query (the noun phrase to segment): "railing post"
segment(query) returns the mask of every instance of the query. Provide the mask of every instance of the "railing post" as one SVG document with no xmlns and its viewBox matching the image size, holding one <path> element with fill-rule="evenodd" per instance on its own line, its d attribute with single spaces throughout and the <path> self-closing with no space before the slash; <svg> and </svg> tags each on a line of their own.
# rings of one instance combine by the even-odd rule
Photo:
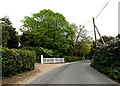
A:
<svg viewBox="0 0 120 86">
<path fill-rule="evenodd" d="M 55 65 L 55 60 L 57 59 L 53 58 L 54 60 L 53 59 L 54 63 Z"/>
<path fill-rule="evenodd" d="M 65 62 L 63 57 L 63 64 Z"/>
<path fill-rule="evenodd" d="M 41 55 L 41 64 L 43 64 L 43 55 Z"/>
</svg>

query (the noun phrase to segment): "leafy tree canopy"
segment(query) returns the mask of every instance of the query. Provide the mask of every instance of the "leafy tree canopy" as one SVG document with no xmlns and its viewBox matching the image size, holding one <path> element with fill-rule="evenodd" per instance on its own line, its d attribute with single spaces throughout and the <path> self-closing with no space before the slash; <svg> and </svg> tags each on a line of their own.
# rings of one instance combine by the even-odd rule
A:
<svg viewBox="0 0 120 86">
<path fill-rule="evenodd" d="M 85 26 L 79 25 L 79 28 L 76 24 L 72 23 L 74 24 L 71 24 L 72 29 L 74 30 L 76 34 L 75 35 L 75 40 L 74 38 L 75 42 L 85 42 L 83 41 L 87 42 L 91 42 L 92 41 L 92 37 L 90 36 L 88 36 L 88 32 L 85 28 Z"/>
<path fill-rule="evenodd" d="M 75 41 L 74 47 L 73 47 L 71 51 L 72 55 L 82 57 L 86 56 L 87 57 L 89 55 L 90 51 L 90 46 L 92 42 L 92 37 L 91 37 L 87 35 L 88 33 L 88 32 L 85 28 L 85 26 L 79 25 L 79 27 L 75 24 L 71 24 L 72 29 L 76 32 L 74 41 Z"/>
<path fill-rule="evenodd" d="M 50 50 L 61 52 L 65 54 L 70 47 L 72 47 L 72 45 L 74 41 L 75 32 L 74 31 L 70 26 L 68 22 L 66 21 L 64 16 L 63 15 L 58 13 L 54 13 L 54 12 L 48 9 L 49 10 L 45 9 L 43 10 L 38 13 L 33 14 L 31 17 L 27 16 L 26 16 L 23 21 L 22 19 L 23 25 L 21 29 L 21 30 L 23 33 L 20 39 L 21 47 L 27 46 L 40 47 L 38 46 L 48 49 L 52 49 Z"/>
<path fill-rule="evenodd" d="M 18 33 L 14 30 L 17 28 L 13 28 L 12 24 L 8 17 L 6 15 L 5 17 L 0 19 L 0 23 L 2 31 L 2 45 L 3 47 L 14 48 L 18 48 L 18 40 L 19 42 Z"/>
</svg>

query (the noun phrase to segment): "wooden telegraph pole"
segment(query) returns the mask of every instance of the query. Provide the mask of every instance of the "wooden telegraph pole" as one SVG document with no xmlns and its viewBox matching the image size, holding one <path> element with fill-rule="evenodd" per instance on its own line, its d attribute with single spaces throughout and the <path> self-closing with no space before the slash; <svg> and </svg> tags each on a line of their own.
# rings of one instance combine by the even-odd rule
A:
<svg viewBox="0 0 120 86">
<path fill-rule="evenodd" d="M 94 31 L 95 41 L 96 47 L 97 45 L 97 40 L 96 35 L 95 24 L 94 18 L 93 17 L 93 21 Z"/>
<path fill-rule="evenodd" d="M 96 38 L 96 30 L 97 30 L 98 33 L 104 45 L 105 43 L 101 35 L 100 35 L 100 32 L 98 30 L 95 24 L 95 19 L 93 17 L 94 35 L 95 35 L 95 42 L 97 47 L 97 38 Z M 96 30 L 95 29 L 96 29 Z"/>
</svg>

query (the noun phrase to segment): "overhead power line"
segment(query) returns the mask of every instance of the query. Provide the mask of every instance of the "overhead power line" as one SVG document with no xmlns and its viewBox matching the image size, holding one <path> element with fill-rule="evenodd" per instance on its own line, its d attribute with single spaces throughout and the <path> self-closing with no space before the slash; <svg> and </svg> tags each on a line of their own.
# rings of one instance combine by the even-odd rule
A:
<svg viewBox="0 0 120 86">
<path fill-rule="evenodd" d="M 101 10 L 96 17 L 96 20 L 99 16 L 107 6 L 109 4 L 110 0 L 108 0 L 103 6 Z"/>
<path fill-rule="evenodd" d="M 92 21 L 92 19 L 89 20 L 82 24 L 84 25 Z"/>
<path fill-rule="evenodd" d="M 98 14 L 95 19 L 97 19 L 102 12 L 107 6 L 109 4 L 110 0 L 107 0 L 107 1 L 103 6 L 99 13 Z M 82 24 L 84 25 L 92 21 L 94 19 L 91 19 L 89 20 Z"/>
<path fill-rule="evenodd" d="M 97 42 L 96 33 L 96 29 L 104 45 L 105 43 L 101 35 L 100 34 L 100 33 L 97 28 L 95 24 L 95 21 L 93 16 L 93 20 L 94 32 L 96 45 L 97 47 Z M 107 6 L 109 4 L 110 0 L 108 1 L 107 1 L 101 10 L 98 14 L 95 19 L 97 19 L 99 16 Z"/>
<path fill-rule="evenodd" d="M 82 24 L 84 25 L 92 21 L 92 19 L 89 20 Z"/>
</svg>

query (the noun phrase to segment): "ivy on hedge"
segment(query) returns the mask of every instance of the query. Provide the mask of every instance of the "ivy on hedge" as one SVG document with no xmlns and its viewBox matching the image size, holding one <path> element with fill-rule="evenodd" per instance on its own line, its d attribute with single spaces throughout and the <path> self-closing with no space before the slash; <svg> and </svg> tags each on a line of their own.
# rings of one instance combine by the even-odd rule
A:
<svg viewBox="0 0 120 86">
<path fill-rule="evenodd" d="M 34 65 L 36 60 L 36 53 L 34 51 L 15 49 L 2 48 L 2 77 L 10 77 L 17 74 L 25 71 L 29 71 L 34 69 Z"/>
<path fill-rule="evenodd" d="M 104 44 L 98 43 L 98 45 L 94 50 L 93 59 L 91 63 L 91 66 L 100 71 L 101 72 L 102 72 L 106 74 L 111 78 L 116 80 L 116 81 L 120 82 L 120 38 L 115 38 L 115 39 L 110 41 L 106 44 Z"/>
</svg>

